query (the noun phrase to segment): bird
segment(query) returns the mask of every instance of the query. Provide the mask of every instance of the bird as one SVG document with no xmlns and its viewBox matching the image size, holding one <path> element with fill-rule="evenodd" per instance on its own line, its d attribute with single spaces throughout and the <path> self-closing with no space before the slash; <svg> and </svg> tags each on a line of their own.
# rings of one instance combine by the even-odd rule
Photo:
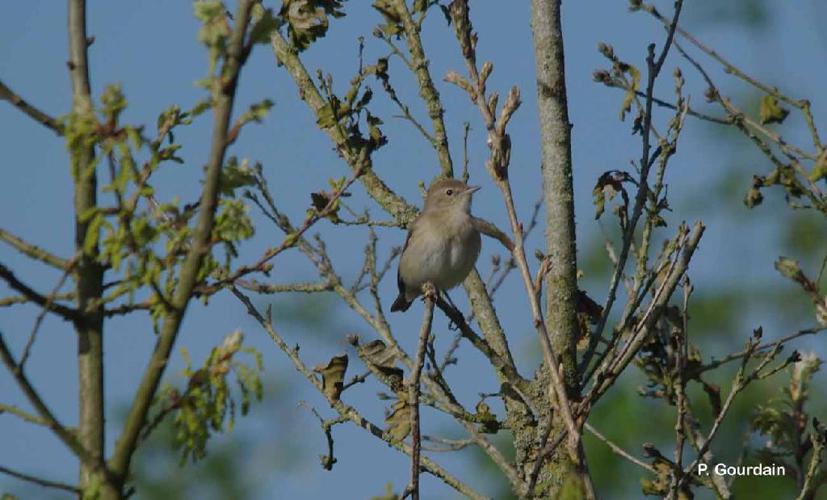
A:
<svg viewBox="0 0 827 500">
<path fill-rule="evenodd" d="M 423 293 L 423 285 L 430 283 L 443 293 L 461 283 L 473 268 L 481 249 L 481 236 L 475 225 L 471 212 L 472 196 L 479 188 L 454 179 L 442 179 L 432 183 L 427 191 L 423 210 L 411 224 L 400 258 L 397 276 L 399 293 L 391 308 L 392 312 L 407 311 L 417 296 Z"/>
</svg>

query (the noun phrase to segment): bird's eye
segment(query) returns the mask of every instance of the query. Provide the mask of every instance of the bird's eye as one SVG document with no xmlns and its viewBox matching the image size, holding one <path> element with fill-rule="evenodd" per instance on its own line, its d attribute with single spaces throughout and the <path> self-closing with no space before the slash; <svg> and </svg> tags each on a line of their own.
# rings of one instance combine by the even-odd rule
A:
<svg viewBox="0 0 827 500">
<path fill-rule="evenodd" d="M 453 189 L 448 189 L 447 188 L 446 193 L 448 196 L 452 196 L 454 192 Z"/>
</svg>

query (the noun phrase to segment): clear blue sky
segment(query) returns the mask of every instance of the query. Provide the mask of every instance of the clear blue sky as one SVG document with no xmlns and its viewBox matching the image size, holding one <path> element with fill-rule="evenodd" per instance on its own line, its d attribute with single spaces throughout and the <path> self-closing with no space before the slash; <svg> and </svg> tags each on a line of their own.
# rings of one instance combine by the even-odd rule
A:
<svg viewBox="0 0 827 500">
<path fill-rule="evenodd" d="M 278 423 L 267 412 L 271 405 L 253 409 L 253 416 L 240 420 L 234 433 L 219 440 L 243 438 L 262 444 L 247 455 L 279 455 L 279 451 L 258 449 L 278 445 L 286 434 L 300 437 L 305 450 L 294 457 L 280 455 L 280 463 L 295 462 L 283 473 L 256 463 L 248 473 L 272 476 L 260 498 L 326 498 L 345 491 L 347 498 L 364 498 L 381 493 L 387 481 L 399 488 L 407 481 L 408 460 L 351 425 L 336 428 L 338 462 L 331 473 L 321 470 L 314 455 L 324 452 L 324 438 L 313 415 L 295 404 L 303 399 L 323 410 L 322 402 L 228 294 L 222 294 L 205 306 L 190 307 L 179 342 L 199 361 L 226 334 L 240 326 L 249 342 L 263 351 L 268 377 L 292 389 L 281 396 Z M 645 14 L 629 14 L 625 2 L 585 0 L 564 2 L 564 27 L 570 112 L 572 121 L 578 237 L 582 248 L 601 234 L 593 218 L 591 190 L 601 171 L 629 168 L 629 161 L 639 157 L 639 142 L 617 118 L 621 95 L 592 82 L 592 70 L 607 66 L 595 49 L 599 41 L 610 42 L 621 57 L 643 68 L 646 43 L 663 40 L 661 28 Z M 89 52 L 94 95 L 109 83 L 120 82 L 130 104 L 123 120 L 153 127 L 158 113 L 173 102 L 190 107 L 202 94 L 192 83 L 206 74 L 206 55 L 195 39 L 197 27 L 189 1 L 89 1 L 89 31 L 96 39 Z M 709 226 L 692 274 L 696 288 L 726 286 L 734 281 L 788 286 L 772 271 L 772 261 L 785 249 L 770 209 L 719 218 L 722 203 L 710 198 L 708 189 L 738 160 L 752 162 L 737 180 L 746 191 L 751 173 L 769 170 L 759 155 L 742 155 L 743 143 L 710 140 L 720 131 L 690 119 L 668 178 L 674 209 L 669 227 L 685 219 L 703 219 Z M 230 153 L 263 162 L 279 205 L 299 219 L 308 205 L 310 192 L 325 187 L 327 177 L 347 175 L 345 165 L 338 159 L 267 46 L 260 46 L 243 72 L 237 110 L 266 97 L 277 102 L 265 124 L 248 127 Z M 827 107 L 823 94 L 827 63 L 827 37 L 817 29 L 827 10 L 815 0 L 789 8 L 770 2 L 770 16 L 752 29 L 686 1 L 686 26 L 738 64 L 799 97 L 810 97 L 823 130 Z M 73 234 L 69 169 L 61 140 L 5 103 L 0 103 L 0 147 L 5 165 L 0 184 L 0 227 L 65 256 L 71 253 Z M 523 103 L 510 128 L 513 145 L 511 172 L 520 213 L 526 218 L 539 193 L 539 150 L 528 2 L 473 2 L 472 15 L 480 36 L 479 57 L 496 65 L 489 86 L 504 95 L 512 84 L 521 87 Z M 52 115 L 66 114 L 71 104 L 66 65 L 65 1 L 5 2 L 0 17 L 0 80 Z M 75 338 L 69 326 L 51 317 L 44 323 L 28 369 L 32 380 L 64 423 L 76 423 Z M 364 2 L 349 2 L 345 18 L 333 21 L 329 34 L 304 55 L 310 70 L 320 67 L 333 74 L 340 93 L 356 69 L 357 36 L 367 35 L 366 60 L 383 55 L 386 48 L 369 34 L 379 16 Z M 109 321 L 106 340 L 106 393 L 110 409 L 128 404 L 154 342 L 149 320 L 138 317 Z M 384 104 L 385 131 L 392 142 L 374 158 L 378 173 L 409 200 L 420 202 L 416 183 L 436 174 L 436 157 L 419 135 Z M 47 433 L 3 414 L 0 418 L 0 464 L 72 482 L 77 469 L 68 452 Z M 472 182 L 483 184 L 474 212 L 506 227 L 502 203 L 481 166 L 487 154 L 478 114 L 459 90 L 440 82 L 451 146 L 457 164 L 461 158 L 462 122 L 472 122 L 471 161 Z M 341 306 L 333 306 L 331 317 L 305 328 L 290 319 L 287 306 L 275 323 L 291 342 L 299 342 L 309 365 L 345 349 L 344 336 L 354 332 L 370 339 L 368 329 Z M 178 133 L 186 165 L 168 168 L 154 183 L 160 198 L 191 199 L 199 189 L 200 169 L 207 155 L 209 117 Z M 529 361 L 534 339 L 520 283 L 512 276 L 496 301 L 519 357 Z M 424 39 L 435 79 L 452 69 L 463 72 L 456 45 L 438 10 L 425 25 Z M 348 237 L 349 230 L 321 225 L 341 275 L 351 280 L 359 270 L 365 238 Z M 463 350 L 463 363 L 450 374 L 471 406 L 479 393 L 496 391 L 496 382 L 473 353 Z M 0 261 L 38 289 L 50 290 L 58 276 L 0 244 Z M 0 309 L 0 330 L 18 352 L 29 334 L 36 308 Z M 674 64 L 682 66 L 696 105 L 704 107 L 701 81 L 673 51 L 657 93 L 671 93 Z M 312 279 L 312 269 L 298 256 L 277 259 L 272 279 L 279 282 Z M 243 248 L 241 261 L 249 261 L 280 240 L 276 231 L 259 218 L 258 235 Z M 419 117 L 425 116 L 411 80 L 392 59 L 391 79 Z M 351 396 L 374 422 L 382 422 L 382 407 L 373 402 L 375 389 L 359 388 Z M 420 305 L 407 316 L 395 316 L 393 324 L 404 345 L 412 345 Z M 0 373 L 0 402 L 26 405 L 7 373 Z M 381 231 L 381 255 L 404 240 L 401 230 Z M 424 483 L 430 497 L 449 497 L 451 492 L 429 477 Z M 490 255 L 501 250 L 487 240 L 478 267 L 486 275 Z M 750 311 L 745 326 L 773 319 L 760 311 Z M 18 484 L 0 475 L 0 490 L 18 491 Z M 724 89 L 740 89 L 716 70 L 713 74 Z M 592 282 L 589 292 L 602 301 L 606 286 Z M 367 205 L 361 191 L 348 203 L 357 210 Z M 177 350 L 169 374 L 174 381 L 181 362 Z M 469 473 L 462 462 L 447 460 L 450 470 Z M 538 231 L 529 243 L 530 253 L 543 244 Z M 803 132 L 798 120 L 788 128 L 794 138 Z M 117 425 L 108 426 L 108 445 L 117 437 Z M 442 347 L 448 342 L 445 324 L 439 323 Z M 383 294 L 391 298 L 394 285 L 387 279 Z M 666 12 L 673 2 L 656 2 Z M 726 335 L 746 335 L 746 328 Z M 9 291 L 0 283 L 0 297 Z"/>
</svg>

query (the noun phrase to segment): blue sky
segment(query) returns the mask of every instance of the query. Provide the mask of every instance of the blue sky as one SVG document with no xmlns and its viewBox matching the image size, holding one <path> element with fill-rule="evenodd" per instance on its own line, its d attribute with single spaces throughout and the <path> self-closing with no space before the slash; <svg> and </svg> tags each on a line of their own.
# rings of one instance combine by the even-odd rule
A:
<svg viewBox="0 0 827 500">
<path fill-rule="evenodd" d="M 321 401 L 227 293 L 190 308 L 179 340 L 198 362 L 226 334 L 241 327 L 248 341 L 264 353 L 268 377 L 290 388 L 279 414 L 286 419 L 276 425 L 255 408 L 226 439 L 240 437 L 272 443 L 280 432 L 302 437 L 308 448 L 285 473 L 253 468 L 251 473 L 271 474 L 261 498 L 283 497 L 322 498 L 346 490 L 348 499 L 380 494 L 388 481 L 400 488 L 408 476 L 407 460 L 352 425 L 336 428 L 338 462 L 331 473 L 320 469 L 314 455 L 325 448 L 315 417 L 295 404 L 302 399 L 322 409 Z M 573 136 L 577 230 L 581 250 L 601 235 L 593 216 L 591 189 L 602 171 L 627 168 L 640 154 L 639 140 L 617 119 L 621 95 L 592 82 L 592 70 L 607 66 L 595 48 L 601 40 L 612 44 L 620 57 L 643 68 L 646 44 L 663 40 L 662 28 L 646 15 L 628 13 L 625 2 L 565 1 L 566 68 Z M 194 37 L 198 28 L 189 2 L 89 0 L 89 31 L 96 39 L 89 52 L 93 89 L 97 97 L 106 84 L 120 82 L 130 103 L 122 121 L 153 127 L 159 111 L 176 102 L 186 109 L 202 96 L 192 82 L 206 75 L 206 54 Z M 744 207 L 720 216 L 726 202 L 709 197 L 709 188 L 736 162 L 750 162 L 740 179 L 741 191 L 748 189 L 750 174 L 770 169 L 758 154 L 743 154 L 743 139 L 711 140 L 720 130 L 690 119 L 668 176 L 674 213 L 669 216 L 670 229 L 682 220 L 703 219 L 709 226 L 692 272 L 696 288 L 755 283 L 789 287 L 772 270 L 772 261 L 785 250 L 774 212 L 780 203 L 748 213 Z M 236 111 L 267 97 L 277 103 L 263 125 L 248 126 L 230 153 L 262 162 L 279 206 L 298 221 L 309 204 L 309 193 L 326 187 L 328 178 L 347 175 L 346 166 L 339 160 L 267 46 L 258 47 L 242 75 Z M 3 102 L 0 106 L 0 142 L 5 168 L 0 186 L 0 226 L 62 256 L 71 255 L 73 235 L 70 178 L 64 146 L 56 136 Z M 695 2 L 686 2 L 686 27 L 742 67 L 799 97 L 811 97 L 817 121 L 827 115 L 827 100 L 821 99 L 827 64 L 827 41 L 817 28 L 827 9 L 814 0 L 793 9 L 770 3 L 767 19 L 752 28 L 695 10 Z M 513 84 L 522 90 L 523 105 L 509 126 L 513 144 L 511 175 L 520 214 L 526 219 L 539 194 L 539 148 L 528 2 L 484 2 L 472 4 L 472 17 L 480 37 L 478 56 L 495 64 L 488 86 L 504 95 Z M 0 79 L 35 105 L 53 115 L 65 114 L 70 108 L 70 86 L 66 69 L 65 3 L 51 0 L 6 3 L 0 20 Z M 49 317 L 43 326 L 27 372 L 62 421 L 76 422 L 75 339 L 68 325 Z M 346 18 L 333 21 L 328 35 L 303 55 L 308 68 L 331 72 L 341 93 L 357 68 L 357 36 L 367 36 L 366 61 L 385 55 L 386 48 L 369 34 L 379 17 L 365 2 L 348 2 Z M 380 107 L 390 144 L 373 159 L 378 172 L 406 199 L 420 204 L 417 184 L 437 174 L 437 159 L 424 140 L 385 103 Z M 110 407 L 128 404 L 154 342 L 148 318 L 137 316 L 108 322 L 106 342 L 106 394 Z M 0 464 L 73 482 L 77 469 L 68 452 L 47 433 L 3 414 L 0 418 Z M 475 213 L 507 227 L 502 201 L 482 168 L 487 151 L 478 114 L 459 90 L 439 81 L 454 162 L 462 158 L 462 123 L 471 122 L 470 158 L 472 182 L 484 185 L 475 202 Z M 342 306 L 331 306 L 331 317 L 307 328 L 277 314 L 274 322 L 291 342 L 299 342 L 310 366 L 346 348 L 344 336 L 355 332 L 370 340 L 369 330 Z M 191 199 L 199 192 L 200 167 L 206 159 L 210 125 L 208 115 L 178 134 L 186 165 L 169 167 L 154 181 L 159 199 Z M 535 360 L 529 312 L 516 274 L 507 281 L 496 301 L 526 374 Z M 359 272 L 366 235 L 324 223 L 318 228 L 330 247 L 339 273 L 349 281 Z M 437 10 L 425 25 L 424 38 L 435 80 L 451 69 L 463 72 L 457 47 Z M 496 391 L 496 382 L 473 352 L 463 349 L 463 363 L 449 374 L 470 406 L 478 393 Z M 38 289 L 50 290 L 59 276 L 0 245 L 0 261 Z M 19 353 L 38 310 L 27 307 L 0 310 L 0 331 Z M 681 64 L 694 105 L 704 107 L 701 81 L 673 51 L 656 93 L 670 98 L 672 67 Z M 286 255 L 276 260 L 272 281 L 312 280 L 313 271 L 300 255 Z M 425 116 L 413 79 L 392 59 L 391 80 L 419 118 Z M 249 262 L 281 237 L 258 216 L 258 233 L 242 250 L 240 262 Z M 415 306 L 409 315 L 393 317 L 393 325 L 404 346 L 412 347 L 421 306 Z M 382 406 L 373 401 L 376 388 L 358 388 L 351 397 L 376 422 L 381 422 Z M 0 402 L 26 405 L 9 376 L 0 372 Z M 381 256 L 404 241 L 403 232 L 380 229 Z M 382 216 L 358 188 L 348 205 Z M 487 240 L 477 267 L 485 277 L 490 256 L 502 250 Z M 744 325 L 774 320 L 772 312 L 750 310 Z M 423 486 L 438 498 L 451 493 L 429 477 Z M 803 138 L 805 131 L 798 118 L 784 129 L 792 138 Z M 712 74 L 723 89 L 742 89 L 716 69 Z M 588 282 L 590 295 L 602 301 L 606 284 Z M 174 381 L 181 364 L 177 349 L 167 378 Z M 110 412 L 109 446 L 117 436 L 116 416 Z M 529 240 L 529 254 L 543 243 L 540 230 Z M 0 490 L 16 491 L 17 484 L 0 475 Z M 460 461 L 446 461 L 452 471 L 470 472 Z M 382 292 L 390 300 L 395 285 L 387 279 Z M 655 3 L 667 13 L 672 1 Z M 440 417 L 425 413 L 438 426 Z M 444 321 L 437 326 L 448 337 Z M 747 329 L 725 335 L 746 335 Z"/>
</svg>

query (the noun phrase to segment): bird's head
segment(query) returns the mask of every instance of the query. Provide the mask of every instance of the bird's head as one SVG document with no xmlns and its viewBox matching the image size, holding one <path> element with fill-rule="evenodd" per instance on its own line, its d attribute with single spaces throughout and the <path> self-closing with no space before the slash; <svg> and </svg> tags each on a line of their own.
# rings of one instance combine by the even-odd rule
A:
<svg viewBox="0 0 827 500">
<path fill-rule="evenodd" d="M 428 190 L 425 201 L 425 210 L 431 210 L 448 211 L 461 210 L 469 214 L 471 208 L 472 194 L 478 190 L 480 186 L 470 186 L 459 180 L 453 179 L 444 179 L 432 183 Z"/>
</svg>

